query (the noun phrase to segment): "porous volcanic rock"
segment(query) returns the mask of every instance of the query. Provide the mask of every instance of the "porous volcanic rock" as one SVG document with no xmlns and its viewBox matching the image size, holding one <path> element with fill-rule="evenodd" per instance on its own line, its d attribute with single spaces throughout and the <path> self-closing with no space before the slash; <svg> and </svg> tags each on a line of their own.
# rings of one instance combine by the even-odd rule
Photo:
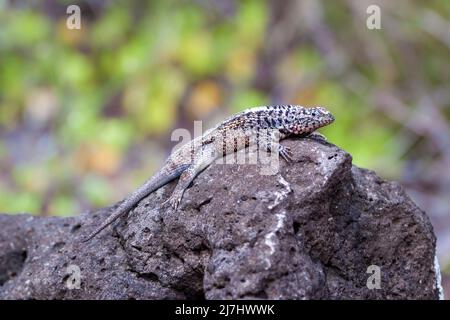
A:
<svg viewBox="0 0 450 320">
<path fill-rule="evenodd" d="M 242 164 L 214 164 L 201 173 L 186 192 L 177 212 L 162 204 L 176 185 L 176 180 L 144 199 L 126 216 L 86 244 L 80 240 L 106 219 L 114 207 L 69 218 L 49 217 L 35 217 L 28 215 L 0 215 L 0 299 L 234 299 L 439 299 L 438 269 L 435 260 L 435 236 L 428 217 L 412 201 L 398 183 L 384 181 L 373 172 L 353 166 L 351 156 L 332 144 L 314 139 L 295 139 L 282 142 L 292 149 L 294 161 L 288 164 L 280 159 L 279 172 L 271 175 L 261 174 L 261 165 Z M 379 273 L 381 281 L 378 287 L 367 286 L 368 282 L 374 284 Z"/>
</svg>

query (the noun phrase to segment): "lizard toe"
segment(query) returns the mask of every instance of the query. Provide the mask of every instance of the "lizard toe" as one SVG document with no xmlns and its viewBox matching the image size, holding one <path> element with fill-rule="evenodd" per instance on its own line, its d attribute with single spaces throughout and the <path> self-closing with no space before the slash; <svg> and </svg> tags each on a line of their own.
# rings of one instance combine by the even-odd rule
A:
<svg viewBox="0 0 450 320">
<path fill-rule="evenodd" d="M 281 146 L 279 152 L 279 153 L 284 160 L 289 163 L 293 161 L 292 153 L 290 148 L 288 147 Z"/>
<path fill-rule="evenodd" d="M 175 210 L 177 209 L 181 201 L 181 197 L 177 195 L 173 194 L 172 196 L 163 203 L 163 205 L 167 203 L 169 203 L 171 207 Z"/>
</svg>

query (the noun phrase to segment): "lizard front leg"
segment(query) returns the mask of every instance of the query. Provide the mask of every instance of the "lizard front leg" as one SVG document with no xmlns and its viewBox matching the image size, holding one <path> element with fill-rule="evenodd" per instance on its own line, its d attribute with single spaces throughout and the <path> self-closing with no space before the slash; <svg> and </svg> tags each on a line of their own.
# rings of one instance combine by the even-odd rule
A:
<svg viewBox="0 0 450 320">
<path fill-rule="evenodd" d="M 205 146 L 200 149 L 194 156 L 194 161 L 181 175 L 177 185 L 174 190 L 171 196 L 162 204 L 165 205 L 168 201 L 175 211 L 176 210 L 182 199 L 184 193 L 190 184 L 198 174 L 212 163 L 217 157 L 215 150 L 212 146 Z"/>
<path fill-rule="evenodd" d="M 267 152 L 272 152 L 274 148 L 282 158 L 287 162 L 291 162 L 293 161 L 291 149 L 287 147 L 280 144 L 280 140 L 284 139 L 286 136 L 277 130 L 268 130 L 265 134 L 261 134 L 257 136 L 259 148 L 261 148 Z"/>
<path fill-rule="evenodd" d="M 279 154 L 285 161 L 289 163 L 293 161 L 292 154 L 292 152 L 290 148 L 279 144 Z"/>
</svg>

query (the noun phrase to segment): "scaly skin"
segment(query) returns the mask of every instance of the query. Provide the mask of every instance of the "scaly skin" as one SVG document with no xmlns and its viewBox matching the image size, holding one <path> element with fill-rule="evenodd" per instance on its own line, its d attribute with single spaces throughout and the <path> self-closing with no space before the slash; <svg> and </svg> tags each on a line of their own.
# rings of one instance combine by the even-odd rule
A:
<svg viewBox="0 0 450 320">
<path fill-rule="evenodd" d="M 328 125 L 334 121 L 333 115 L 323 107 L 306 108 L 298 105 L 282 105 L 280 106 L 268 106 L 251 108 L 232 116 L 213 128 L 207 131 L 201 136 L 184 145 L 170 155 L 165 164 L 158 172 L 124 200 L 105 222 L 82 241 L 89 241 L 114 221 L 129 211 L 142 199 L 171 181 L 179 177 L 179 182 L 167 202 L 176 210 L 183 197 L 184 192 L 197 175 L 217 159 L 224 156 L 255 144 L 260 150 L 271 151 L 271 146 L 276 145 L 279 153 L 287 162 L 291 160 L 290 150 L 277 142 L 289 136 L 306 136 L 317 135 L 323 138 L 320 134 L 313 132 L 318 128 Z"/>
</svg>

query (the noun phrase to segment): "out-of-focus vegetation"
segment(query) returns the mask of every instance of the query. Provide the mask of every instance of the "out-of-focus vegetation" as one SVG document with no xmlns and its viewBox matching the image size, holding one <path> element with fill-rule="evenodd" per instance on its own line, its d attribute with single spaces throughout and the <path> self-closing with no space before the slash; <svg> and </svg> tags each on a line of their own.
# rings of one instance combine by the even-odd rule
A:
<svg viewBox="0 0 450 320">
<path fill-rule="evenodd" d="M 430 213 L 438 233 L 442 233 L 444 249 L 450 249 L 450 198 L 450 111 L 450 1 L 262 1 L 258 0 L 136 1 L 64 1 L 47 0 L 38 2 L 0 0 L 0 211 L 60 215 L 71 215 L 90 208 L 105 206 L 119 200 L 158 168 L 174 143 L 169 141 L 171 130 L 181 127 L 193 129 L 193 120 L 201 119 L 210 125 L 243 108 L 271 103 L 327 106 L 336 116 L 336 123 L 323 130 L 331 141 L 352 154 L 357 165 L 373 169 L 386 178 L 401 180 L 418 203 Z M 68 30 L 66 8 L 70 3 L 81 6 L 82 30 Z M 367 7 L 375 3 L 381 7 L 381 30 L 370 30 L 366 27 Z"/>
</svg>

